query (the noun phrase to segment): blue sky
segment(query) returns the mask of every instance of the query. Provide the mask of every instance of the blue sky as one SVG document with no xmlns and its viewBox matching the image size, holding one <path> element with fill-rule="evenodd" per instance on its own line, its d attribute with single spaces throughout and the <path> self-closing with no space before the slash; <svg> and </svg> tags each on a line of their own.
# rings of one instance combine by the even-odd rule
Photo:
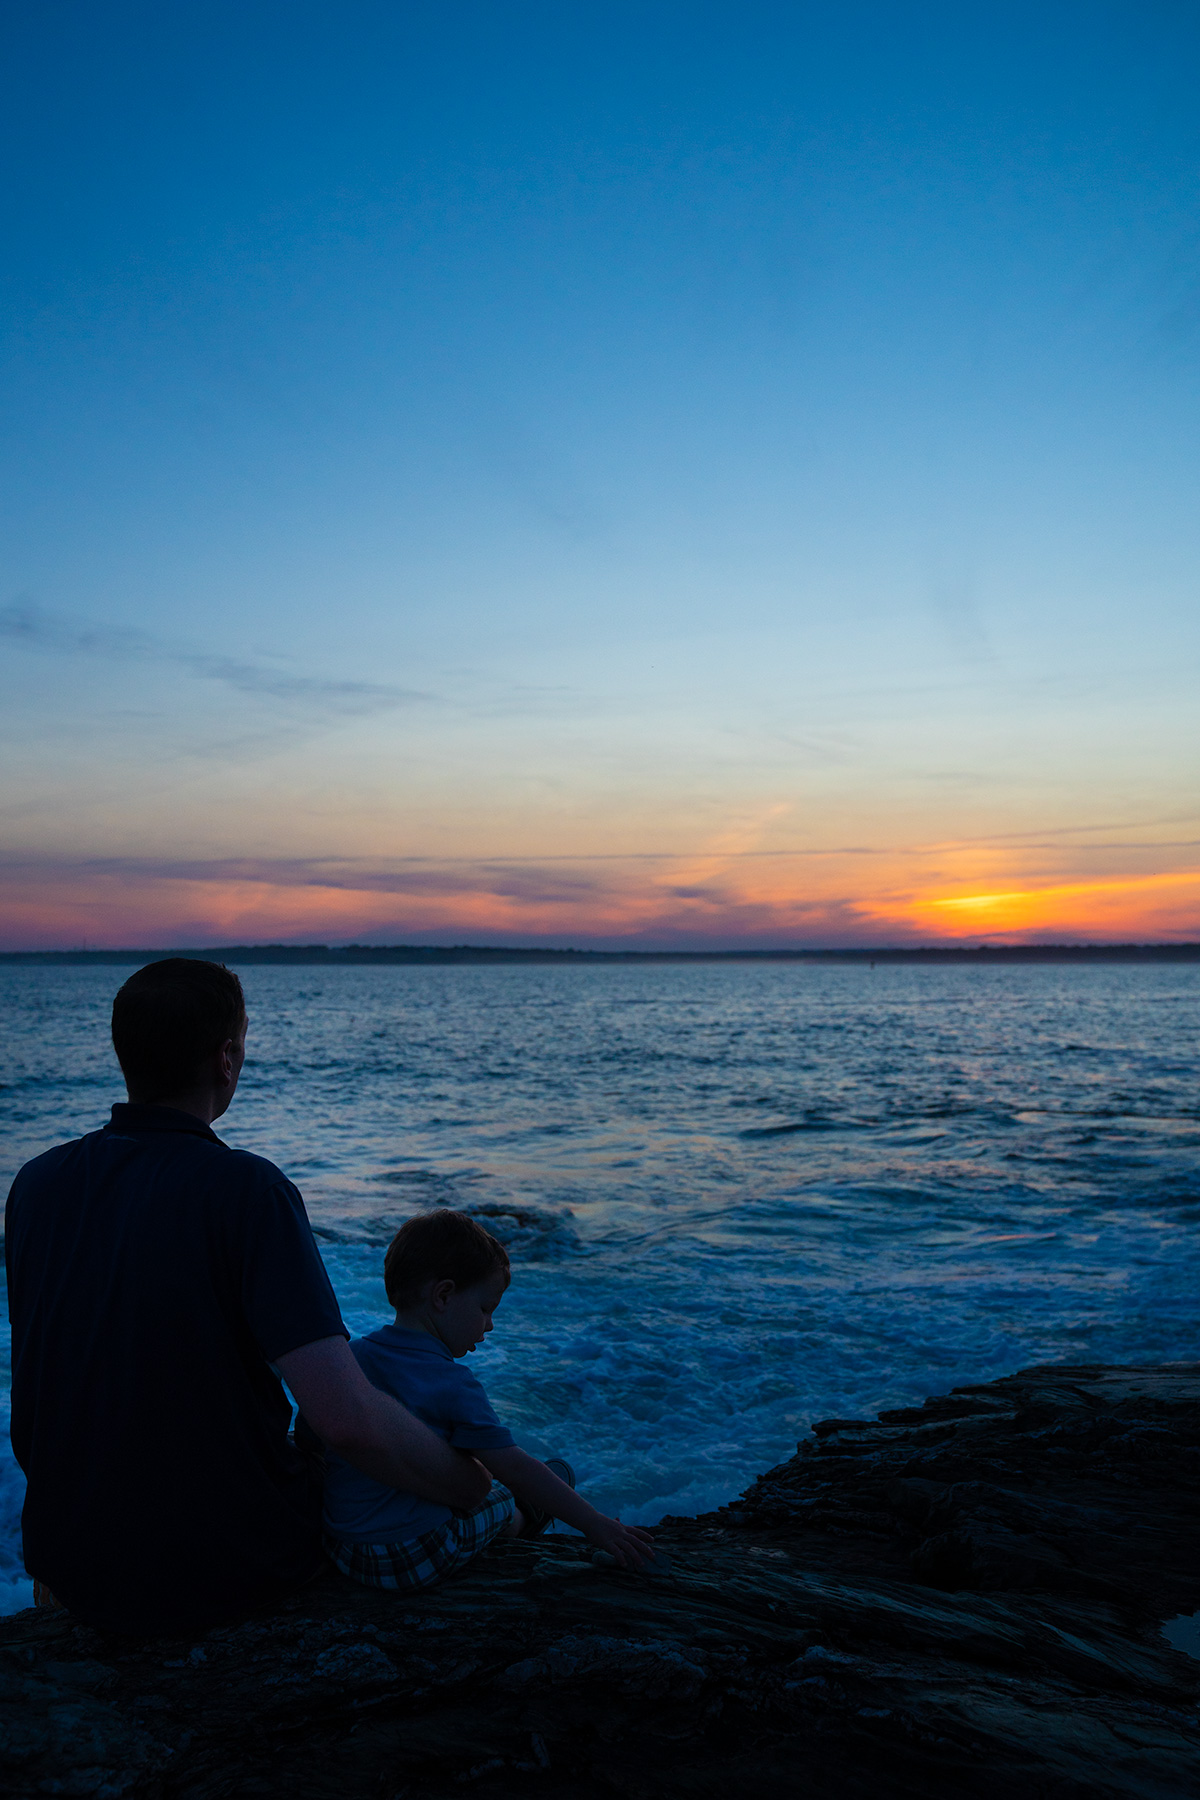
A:
<svg viewBox="0 0 1200 1800">
<path fill-rule="evenodd" d="M 235 936 L 561 942 L 798 943 L 966 936 L 1200 936 L 1196 731 L 1200 111 L 1195 104 L 1200 18 L 1187 6 L 645 5 L 49 6 L 9 15 L 6 40 L 3 493 L 3 942 L 213 942 Z"/>
</svg>

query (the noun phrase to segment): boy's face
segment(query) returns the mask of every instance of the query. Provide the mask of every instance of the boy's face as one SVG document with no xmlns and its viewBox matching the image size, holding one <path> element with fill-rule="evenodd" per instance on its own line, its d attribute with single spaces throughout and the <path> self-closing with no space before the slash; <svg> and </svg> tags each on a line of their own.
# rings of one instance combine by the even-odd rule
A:
<svg viewBox="0 0 1200 1800">
<path fill-rule="evenodd" d="M 493 1328 L 493 1314 L 509 1284 L 509 1276 L 502 1270 L 482 1281 L 467 1288 L 452 1290 L 436 1313 L 438 1335 L 454 1357 L 460 1357 L 472 1352 Z"/>
</svg>

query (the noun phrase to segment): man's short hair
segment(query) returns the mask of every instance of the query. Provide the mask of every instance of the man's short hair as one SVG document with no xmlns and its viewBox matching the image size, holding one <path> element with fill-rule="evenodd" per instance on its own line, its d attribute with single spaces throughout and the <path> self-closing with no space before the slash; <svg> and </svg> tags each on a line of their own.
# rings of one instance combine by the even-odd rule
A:
<svg viewBox="0 0 1200 1800">
<path fill-rule="evenodd" d="M 386 1252 L 384 1268 L 385 1287 L 390 1304 L 400 1309 L 416 1302 L 425 1283 L 451 1279 L 459 1290 L 470 1287 L 501 1271 L 509 1273 L 509 1256 L 501 1243 L 468 1215 L 444 1208 L 409 1219 L 398 1231 Z"/>
<path fill-rule="evenodd" d="M 245 1018 L 244 994 L 238 976 L 221 964 L 197 959 L 168 957 L 143 967 L 126 981 L 115 997 L 112 1014 L 112 1041 L 132 1100 L 150 1104 L 187 1091 L 199 1075 L 206 1059 L 226 1042 L 238 1036 Z"/>
</svg>

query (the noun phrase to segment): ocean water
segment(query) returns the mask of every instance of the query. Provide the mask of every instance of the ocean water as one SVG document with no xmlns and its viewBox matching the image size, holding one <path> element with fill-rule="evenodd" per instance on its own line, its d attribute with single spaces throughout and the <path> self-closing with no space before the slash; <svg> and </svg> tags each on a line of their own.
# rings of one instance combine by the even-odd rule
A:
<svg viewBox="0 0 1200 1800">
<path fill-rule="evenodd" d="M 865 1414 L 1046 1359 L 1152 1360 L 1200 1356 L 1200 1095 L 1196 1084 L 1200 966 L 918 966 L 697 964 L 590 967 L 242 968 L 251 1018 L 248 1067 L 220 1134 L 277 1161 L 301 1186 L 349 1326 L 358 1333 L 389 1317 L 381 1280 L 382 1252 L 396 1226 L 417 1210 L 443 1203 L 473 1211 L 510 1245 L 515 1277 L 474 1368 L 527 1449 L 569 1456 L 590 1499 L 634 1522 L 716 1506 L 792 1451 L 814 1418 Z M 8 1046 L 0 1091 L 5 1182 L 27 1156 L 101 1123 L 122 1091 L 107 1038 L 108 1010 L 120 968 L 4 966 L 0 973 Z M 0 1464 L 0 1603 L 29 1603 L 17 1545 L 21 1476 L 9 1457 Z"/>
</svg>

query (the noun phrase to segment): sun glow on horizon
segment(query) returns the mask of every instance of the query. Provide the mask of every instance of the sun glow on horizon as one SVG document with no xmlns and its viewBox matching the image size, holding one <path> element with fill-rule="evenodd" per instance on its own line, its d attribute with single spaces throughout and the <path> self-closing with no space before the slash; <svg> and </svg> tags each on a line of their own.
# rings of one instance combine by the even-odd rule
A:
<svg viewBox="0 0 1200 1800">
<path fill-rule="evenodd" d="M 408 892 L 403 871 L 365 877 L 349 870 L 337 881 L 282 872 L 275 880 L 152 876 L 43 876 L 9 898 L 0 917 L 3 947 L 19 949 L 285 941 L 567 941 L 737 948 L 903 943 L 1200 940 L 1200 869 L 953 893 L 931 884 L 905 890 L 897 880 L 898 869 L 884 858 L 867 893 L 862 868 L 830 867 L 800 880 L 786 858 L 776 867 L 726 847 L 687 859 L 668 877 L 648 875 L 636 862 L 604 869 L 526 864 L 506 871 L 482 861 L 469 869 L 426 870 Z"/>
<path fill-rule="evenodd" d="M 953 894 L 922 893 L 895 904 L 871 908 L 874 916 L 891 918 L 951 939 L 964 934 L 955 928 L 961 920 L 970 920 L 969 935 L 1044 939 L 1049 932 L 1095 940 L 1200 938 L 1200 870 L 1191 869 L 1088 881 L 1061 882 L 985 893 Z"/>
</svg>

